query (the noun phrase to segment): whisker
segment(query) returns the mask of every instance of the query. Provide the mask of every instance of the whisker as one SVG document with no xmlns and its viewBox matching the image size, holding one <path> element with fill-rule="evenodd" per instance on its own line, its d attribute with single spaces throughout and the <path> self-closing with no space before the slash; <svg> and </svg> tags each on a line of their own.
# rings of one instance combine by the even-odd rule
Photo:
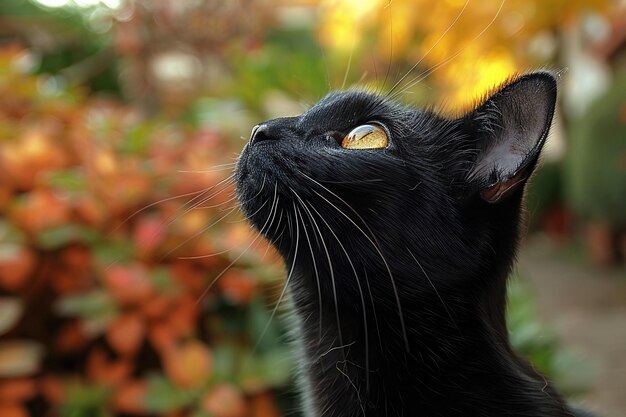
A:
<svg viewBox="0 0 626 417">
<path fill-rule="evenodd" d="M 341 324 L 339 316 L 339 308 L 334 270 L 329 251 L 325 242 L 324 238 L 318 225 L 308 207 L 310 205 L 303 202 L 304 206 L 302 207 L 309 213 L 309 217 L 313 223 L 314 227 L 317 231 L 324 251 L 328 262 L 330 275 L 331 279 L 331 283 L 333 294 L 333 298 L 335 306 L 335 315 L 336 323 L 338 327 L 338 332 L 339 344 L 343 346 L 344 344 Z"/>
<path fill-rule="evenodd" d="M 222 180 L 210 187 L 206 189 L 205 189 L 203 193 L 195 197 L 186 203 L 182 206 L 181 205 L 181 210 L 190 205 L 194 204 L 194 203 L 197 199 L 201 199 L 215 188 L 216 188 L 234 179 L 234 174 L 231 174 L 231 175 Z"/>
<path fill-rule="evenodd" d="M 388 64 L 385 76 L 381 89 L 384 90 L 390 73 L 393 60 L 393 16 L 390 7 L 391 3 L 390 1 L 384 9 L 388 9 L 390 31 L 389 36 L 390 36 L 389 41 L 389 45 L 390 51 L 389 55 Z"/>
<path fill-rule="evenodd" d="M 500 14 L 506 1 L 507 0 L 502 0 L 499 7 L 491 21 L 486 25 L 480 33 L 476 36 L 464 47 L 459 50 L 454 54 L 443 61 L 426 70 L 416 77 L 401 90 L 393 95 L 389 96 L 389 98 L 395 98 L 425 79 L 435 71 L 441 67 L 446 65 L 467 49 L 468 46 L 472 44 L 482 36 L 493 24 L 497 18 Z"/>
<path fill-rule="evenodd" d="M 213 205 L 208 206 L 200 205 L 195 206 L 194 209 L 210 209 L 219 207 L 236 200 L 237 198 L 237 196 L 233 193 L 229 199 L 223 202 Z"/>
<path fill-rule="evenodd" d="M 365 411 L 361 397 L 358 389 L 354 383 L 349 377 L 347 373 L 339 368 L 339 361 L 335 366 L 336 369 L 347 379 L 350 384 L 354 389 L 356 393 L 358 402 L 362 413 L 364 417 L 366 415 Z M 344 362 L 344 368 L 345 366 L 345 360 Z"/>
<path fill-rule="evenodd" d="M 199 231 L 195 233 L 190 237 L 186 239 L 175 247 L 170 250 L 162 256 L 161 261 L 165 259 L 174 252 L 192 240 L 206 232 L 211 228 L 217 224 L 222 220 L 227 217 L 237 209 L 237 207 L 232 207 L 226 214 L 222 216 L 217 220 L 210 224 L 210 225 L 203 228 Z M 229 250 L 225 251 L 222 251 L 218 253 L 214 253 L 209 255 L 204 255 L 201 257 L 209 257 L 228 252 Z M 183 258 L 186 259 L 199 259 L 191 257 L 192 258 Z"/>
<path fill-rule="evenodd" d="M 200 190 L 166 198 L 163 199 L 156 202 L 151 203 L 140 209 L 136 211 L 130 215 L 124 220 L 110 231 L 109 235 L 116 231 L 134 217 L 139 214 L 150 208 L 163 203 L 185 197 L 198 194 L 203 193 L 207 191 L 206 187 L 205 189 Z"/>
<path fill-rule="evenodd" d="M 342 84 L 341 89 L 344 89 L 346 84 L 347 80 L 351 67 L 355 47 L 356 39 L 355 41 L 354 30 L 353 33 L 351 47 L 350 53 L 346 70 L 344 76 Z"/>
<path fill-rule="evenodd" d="M 440 42 L 446 35 L 456 24 L 466 9 L 470 1 L 471 0 L 467 0 L 459 13 L 453 21 L 437 40 L 423 56 L 402 76 L 392 87 L 389 91 L 386 96 L 389 97 L 393 92 L 412 71 L 419 66 L 419 65 L 430 53 Z"/>
<path fill-rule="evenodd" d="M 220 277 L 224 275 L 250 248 L 262 235 L 265 230 L 266 226 L 270 228 L 274 218 L 271 212 L 277 212 L 278 202 L 279 198 L 277 194 L 277 186 L 275 183 L 275 188 L 274 193 L 273 202 L 267 219 L 257 235 L 247 247 L 225 268 L 214 278 L 201 294 L 195 304 L 197 306 L 210 290 Z M 198 259 L 203 257 L 201 256 L 199 257 L 182 257 L 179 259 Z"/>
<path fill-rule="evenodd" d="M 435 292 L 443 307 L 450 319 L 452 324 L 458 329 L 459 329 L 457 325 L 439 292 L 430 278 L 424 269 L 421 264 L 410 249 L 406 247 L 407 250 L 411 256 L 415 261 L 421 270 L 424 274 L 426 278 Z"/>
<path fill-rule="evenodd" d="M 376 240 L 376 238 L 371 229 L 364 220 L 347 202 L 323 185 L 307 175 L 301 172 L 302 175 L 310 180 L 345 204 L 347 208 L 353 212 L 357 216 L 372 235 L 372 238 L 346 214 L 337 207 L 325 197 L 315 190 L 312 191 L 333 207 L 343 216 L 355 226 L 373 246 L 381 258 L 388 273 L 391 282 L 398 311 L 402 331 L 406 350 L 408 353 L 410 350 L 404 319 L 397 287 L 389 266 Z"/>
<path fill-rule="evenodd" d="M 365 303 L 364 297 L 360 281 L 354 265 L 348 252 L 337 235 L 329 224 L 313 205 L 311 209 L 317 214 L 320 219 L 327 227 L 330 232 L 335 238 L 346 257 L 354 274 L 355 279 L 360 295 L 362 306 L 365 344 L 364 348 L 365 352 L 366 390 L 369 391 L 370 382 L 369 371 L 369 345 L 368 324 Z"/>
<path fill-rule="evenodd" d="M 232 183 L 222 183 L 223 188 L 222 188 L 206 197 L 201 197 L 200 200 L 193 203 L 189 202 L 182 206 L 179 210 L 183 210 L 184 207 L 187 206 L 182 213 L 177 214 L 172 218 L 163 224 L 163 227 L 168 227 L 182 217 L 186 215 L 195 209 L 199 206 L 209 201 L 213 198 L 228 190 Z M 192 200 L 192 201 L 198 199 L 199 195 Z"/>
<path fill-rule="evenodd" d="M 213 167 L 213 168 L 205 170 L 178 170 L 175 172 L 180 173 L 201 174 L 209 173 L 218 172 L 229 170 L 233 168 L 236 164 L 236 162 L 222 168 Z"/>
<path fill-rule="evenodd" d="M 209 192 L 214 188 L 225 182 L 234 178 L 234 173 L 210 187 L 205 189 L 176 196 L 167 198 L 150 204 L 135 212 L 129 216 L 111 231 L 109 232 L 108 236 L 109 236 L 138 214 L 152 207 L 165 202 L 192 195 L 196 195 L 191 201 L 198 199 L 203 195 Z M 154 241 L 160 232 L 180 217 L 176 216 L 173 220 L 165 221 L 161 222 L 156 231 L 152 235 L 150 239 L 150 244 Z M 104 269 L 108 271 L 108 270 L 119 262 L 120 258 L 111 261 Z M 189 201 L 182 206 L 189 204 Z"/>
<path fill-rule="evenodd" d="M 321 286 L 317 264 L 314 253 L 311 241 L 301 212 L 299 208 L 297 208 L 297 212 L 299 216 L 302 223 L 304 232 L 306 237 L 310 252 L 315 276 L 318 294 L 319 318 L 318 317 L 319 325 L 319 337 L 321 340 L 322 334 L 322 323 L 323 319 L 322 314 L 322 299 Z M 298 200 L 301 205 L 304 205 L 304 203 L 298 194 L 292 189 L 291 190 Z"/>
<path fill-rule="evenodd" d="M 376 329 L 378 335 L 379 345 L 381 351 L 383 350 L 381 333 L 380 332 L 379 323 L 376 311 L 376 308 L 372 292 L 371 291 L 371 287 L 369 282 L 369 278 L 367 274 L 367 270 L 368 269 L 364 268 L 364 272 L 365 280 L 367 287 L 372 307 Z"/>
<path fill-rule="evenodd" d="M 283 286 L 281 293 L 274 309 L 273 309 L 269 319 L 260 335 L 258 340 L 251 352 L 255 352 L 257 349 L 275 316 L 288 288 L 290 281 L 294 271 L 298 253 L 299 239 L 300 235 L 299 228 L 299 222 L 295 221 L 296 235 L 294 254 L 292 264 L 287 278 Z M 296 215 L 296 206 L 294 200 L 293 205 L 294 211 L 294 215 Z"/>
</svg>

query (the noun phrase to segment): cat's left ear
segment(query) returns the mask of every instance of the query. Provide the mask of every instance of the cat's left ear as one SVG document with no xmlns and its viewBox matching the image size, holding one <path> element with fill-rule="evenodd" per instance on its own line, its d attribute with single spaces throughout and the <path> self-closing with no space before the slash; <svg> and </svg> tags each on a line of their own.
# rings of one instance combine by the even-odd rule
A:
<svg viewBox="0 0 626 417">
<path fill-rule="evenodd" d="M 538 72 L 522 76 L 507 84 L 491 96 L 475 110 L 466 116 L 474 136 L 474 151 L 477 155 L 468 174 L 467 180 L 486 202 L 495 203 L 502 201 L 525 183 L 535 167 L 539 154 L 548 134 L 555 108 L 557 84 L 554 76 L 547 72 Z"/>
</svg>

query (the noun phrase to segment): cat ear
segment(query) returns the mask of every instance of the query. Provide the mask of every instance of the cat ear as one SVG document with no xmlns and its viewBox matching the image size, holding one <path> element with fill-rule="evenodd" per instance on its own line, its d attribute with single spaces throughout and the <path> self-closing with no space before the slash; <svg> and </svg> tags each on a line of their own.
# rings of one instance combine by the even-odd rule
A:
<svg viewBox="0 0 626 417">
<path fill-rule="evenodd" d="M 489 203 L 497 203 L 510 195 L 524 183 L 532 172 L 549 131 L 555 107 L 557 86 L 555 77 L 546 71 L 525 75 L 507 84 L 492 95 L 474 111 L 467 115 L 476 139 L 475 148 L 477 155 L 467 177 L 469 183 L 477 187 L 482 198 Z"/>
</svg>

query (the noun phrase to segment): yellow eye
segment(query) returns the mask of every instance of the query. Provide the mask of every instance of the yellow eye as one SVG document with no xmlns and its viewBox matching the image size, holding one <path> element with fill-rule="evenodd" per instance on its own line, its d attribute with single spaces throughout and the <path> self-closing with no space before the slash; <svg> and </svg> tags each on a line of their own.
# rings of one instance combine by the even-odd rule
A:
<svg viewBox="0 0 626 417">
<path fill-rule="evenodd" d="M 366 149 L 385 148 L 388 143 L 388 136 L 384 129 L 374 124 L 366 124 L 357 127 L 347 134 L 342 141 L 341 146 L 348 149 Z"/>
</svg>

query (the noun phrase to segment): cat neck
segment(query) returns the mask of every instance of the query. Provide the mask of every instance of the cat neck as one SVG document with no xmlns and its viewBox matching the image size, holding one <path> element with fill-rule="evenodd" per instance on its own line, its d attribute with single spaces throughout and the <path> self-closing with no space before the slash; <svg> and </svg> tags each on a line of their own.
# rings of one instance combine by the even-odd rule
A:
<svg viewBox="0 0 626 417">
<path fill-rule="evenodd" d="M 462 416 L 540 415 L 567 416 L 564 403 L 543 377 L 513 353 L 509 346 L 504 316 L 505 276 L 500 277 L 486 295 L 474 305 L 434 303 L 414 304 L 402 311 L 406 332 L 401 331 L 397 306 L 393 303 L 373 305 L 367 288 L 363 289 L 365 296 L 357 302 L 340 299 L 336 306 L 332 301 L 332 293 L 323 294 L 321 306 L 315 279 L 340 282 L 355 280 L 355 276 L 324 276 L 324 271 L 318 269 L 316 277 L 310 268 L 296 266 L 293 271 L 294 279 L 290 289 L 297 319 L 296 324 L 302 357 L 301 368 L 310 416 L 385 416 L 389 415 Z M 369 280 L 389 279 L 383 271 L 365 271 Z"/>
</svg>

